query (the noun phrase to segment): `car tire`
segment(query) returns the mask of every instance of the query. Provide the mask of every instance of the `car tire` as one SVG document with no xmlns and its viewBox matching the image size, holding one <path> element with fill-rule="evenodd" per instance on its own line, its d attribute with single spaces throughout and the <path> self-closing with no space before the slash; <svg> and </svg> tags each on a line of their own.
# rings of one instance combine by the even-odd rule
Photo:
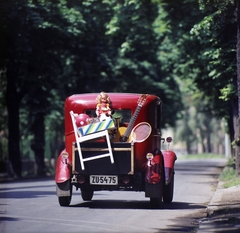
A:
<svg viewBox="0 0 240 233">
<path fill-rule="evenodd" d="M 71 180 L 68 180 L 62 183 L 56 183 L 56 187 L 58 196 L 58 201 L 60 206 L 69 206 L 71 202 L 72 196 L 72 185 L 70 181 Z"/>
<path fill-rule="evenodd" d="M 85 201 L 91 201 L 94 193 L 94 191 L 90 190 L 83 190 L 82 188 L 81 193 L 82 199 Z"/>
<path fill-rule="evenodd" d="M 174 187 L 174 173 L 169 184 L 165 185 L 167 184 L 164 184 L 163 191 L 163 199 L 164 203 L 171 203 L 173 199 Z"/>
<path fill-rule="evenodd" d="M 163 168 L 162 166 L 161 173 L 160 188 L 159 193 L 160 191 L 159 196 L 160 197 L 150 197 L 150 204 L 152 208 L 157 208 L 157 209 L 161 208 L 162 204 L 163 196 L 164 180 L 164 177 Z"/>
<path fill-rule="evenodd" d="M 150 204 L 152 208 L 160 208 L 162 203 L 162 198 L 150 198 Z"/>
<path fill-rule="evenodd" d="M 65 197 L 58 197 L 58 199 L 60 206 L 69 206 L 71 201 L 71 196 L 65 196 L 67 197 L 63 196 Z"/>
</svg>

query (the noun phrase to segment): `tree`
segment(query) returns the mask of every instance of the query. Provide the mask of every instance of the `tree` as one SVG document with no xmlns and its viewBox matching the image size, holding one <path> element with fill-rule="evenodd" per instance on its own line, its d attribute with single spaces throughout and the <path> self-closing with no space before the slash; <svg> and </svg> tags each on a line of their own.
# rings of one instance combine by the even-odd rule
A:
<svg viewBox="0 0 240 233">
<path fill-rule="evenodd" d="M 63 131 L 63 104 L 66 97 L 74 93 L 109 91 L 140 92 L 147 92 L 159 95 L 163 101 L 165 109 L 164 125 L 173 125 L 177 116 L 176 111 L 181 110 L 178 85 L 171 77 L 165 78 L 158 58 L 157 49 L 160 39 L 153 26 L 154 22 L 158 15 L 158 5 L 150 0 L 140 1 L 94 1 L 90 0 L 74 1 L 56 0 L 52 1 L 38 0 L 26 0 L 20 2 L 16 0 L 5 0 L 1 2 L 3 14 L 3 19 L 1 27 L 4 37 L 5 45 L 3 50 L 1 62 L 1 70 L 6 70 L 7 90 L 8 125 L 9 135 L 9 156 L 17 176 L 21 176 L 21 152 L 19 144 L 19 140 L 31 140 L 31 147 L 34 152 L 38 167 L 38 175 L 44 175 L 44 153 L 46 145 L 46 138 L 54 137 L 46 122 L 51 125 L 53 131 L 59 130 Z"/>
<path fill-rule="evenodd" d="M 19 144 L 20 135 L 19 128 L 19 114 L 20 104 L 25 92 L 23 77 L 26 72 L 26 66 L 25 59 L 29 49 L 26 36 L 22 32 L 25 30 L 23 17 L 19 17 L 19 13 L 23 15 L 27 14 L 25 6 L 26 2 L 22 2 L 22 10 L 17 2 L 16 5 L 13 1 L 8 3 L 5 2 L 1 3 L 3 7 L 3 13 L 5 17 L 3 17 L 2 27 L 2 31 L 6 37 L 4 39 L 5 48 L 9 48 L 10 43 L 12 48 L 7 51 L 3 48 L 3 53 L 6 57 L 5 56 L 5 60 L 1 59 L 1 65 L 6 67 L 7 86 L 6 87 L 6 102 L 8 113 L 8 147 L 9 159 L 15 172 L 17 176 L 21 177 L 21 158 Z M 6 20 L 9 16 L 12 20 L 10 21 Z M 6 60 L 9 60 L 8 64 L 6 64 Z"/>
<path fill-rule="evenodd" d="M 240 175 L 240 1 L 238 0 L 236 2 L 236 11 L 237 29 L 237 51 L 236 55 L 237 59 L 237 81 L 238 99 L 238 111 L 235 115 L 236 120 L 235 121 L 235 139 L 236 151 L 235 149 L 236 157 L 236 172 L 239 177 Z"/>
<path fill-rule="evenodd" d="M 180 115 L 176 114 L 182 110 L 181 98 L 179 89 L 175 79 L 170 76 L 166 76 L 166 72 L 162 68 L 162 64 L 159 58 L 158 48 L 160 43 L 162 42 L 161 37 L 165 29 L 159 30 L 158 25 L 162 23 L 161 19 L 159 19 L 159 5 L 154 1 L 145 0 L 143 1 L 123 1 L 114 5 L 114 13 L 110 21 L 107 25 L 107 29 L 106 33 L 109 38 L 109 48 L 111 48 L 110 55 L 111 53 L 114 67 L 113 80 L 116 91 L 131 92 L 147 92 L 159 95 L 163 103 L 164 108 L 163 115 L 163 124 L 165 128 L 170 125 L 174 126 L 176 118 Z"/>
<path fill-rule="evenodd" d="M 238 145 L 238 142 L 240 134 L 239 130 L 240 126 L 239 121 L 239 100 L 240 96 L 239 87 L 239 55 L 239 50 L 240 46 L 239 39 L 239 1 L 234 2 L 232 1 L 222 1 L 216 0 L 212 2 L 201 1 L 200 6 L 203 9 L 210 9 L 206 17 L 198 25 L 205 33 L 205 35 L 209 35 L 215 43 L 215 51 L 209 51 L 209 53 L 205 52 L 207 60 L 211 61 L 209 68 L 212 69 L 210 71 L 208 80 L 221 80 L 215 84 L 221 84 L 216 86 L 220 92 L 218 94 L 220 101 L 222 100 L 229 104 L 230 114 L 229 116 L 225 115 L 228 120 L 231 138 L 235 145 L 236 171 L 237 175 L 240 176 L 240 149 Z M 236 22 L 234 22 L 234 13 L 235 9 L 237 13 Z M 235 31 L 236 26 L 237 21 L 237 36 Z M 237 75 L 235 74 L 237 69 Z M 214 103 L 217 103 L 216 99 Z"/>
<path fill-rule="evenodd" d="M 51 107 L 49 103 L 53 93 L 51 88 L 58 83 L 55 77 L 61 73 L 60 67 L 62 60 L 66 60 L 65 56 L 60 57 L 63 50 L 59 49 L 59 44 L 62 47 L 61 39 L 56 40 L 61 30 L 53 22 L 59 14 L 54 14 L 55 18 L 50 16 L 48 7 L 53 6 L 41 1 L 36 3 L 38 7 L 30 1 L 24 1 L 20 2 L 12 0 L 2 2 L 4 16 L 2 26 L 5 37 L 5 45 L 1 67 L 6 70 L 7 84 L 6 99 L 6 103 L 8 110 L 8 123 L 9 137 L 8 146 L 9 158 L 12 164 L 14 170 L 17 176 L 21 176 L 21 157 L 19 144 L 20 138 L 20 134 L 19 127 L 20 123 L 19 118 L 19 111 L 22 103 L 24 107 L 29 109 L 30 117 L 28 123 L 29 130 L 35 136 L 32 143 L 32 148 L 35 154 L 39 175 L 44 175 L 44 147 L 45 143 L 44 130 L 45 132 L 44 118 L 46 114 Z M 60 38 L 69 36 L 69 33 L 62 33 Z M 63 87 L 58 84 L 60 94 Z M 60 16 L 58 23 L 64 21 Z M 52 7 L 53 11 L 56 8 Z"/>
<path fill-rule="evenodd" d="M 210 114 L 219 118 L 225 118 L 228 124 L 231 140 L 235 145 L 236 167 L 236 171 L 239 176 L 240 172 L 240 152 L 238 144 L 239 140 L 239 95 L 239 45 L 239 1 L 223 1 L 219 0 L 207 1 L 202 0 L 198 1 L 200 11 L 196 10 L 197 1 L 183 1 L 181 2 L 165 1 L 163 6 L 166 12 L 170 12 L 167 16 L 172 27 L 180 26 L 180 30 L 175 31 L 177 35 L 182 31 L 182 36 L 173 36 L 169 34 L 170 48 L 176 51 L 176 57 L 175 61 L 179 61 L 176 68 L 170 59 L 170 64 L 166 68 L 172 67 L 173 73 L 185 80 L 191 80 L 193 85 L 189 90 L 196 88 L 197 91 L 204 94 L 202 100 L 205 104 L 201 111 Z M 180 18 L 179 15 L 187 10 L 191 13 L 191 17 L 194 16 L 189 22 L 188 17 Z M 237 12 L 235 21 L 234 14 L 235 10 Z M 174 47 L 174 41 L 178 48 Z M 236 35 L 236 27 L 238 35 Z M 237 54 L 236 51 L 236 44 L 237 46 Z M 171 15 L 175 12 L 177 14 Z"/>
</svg>

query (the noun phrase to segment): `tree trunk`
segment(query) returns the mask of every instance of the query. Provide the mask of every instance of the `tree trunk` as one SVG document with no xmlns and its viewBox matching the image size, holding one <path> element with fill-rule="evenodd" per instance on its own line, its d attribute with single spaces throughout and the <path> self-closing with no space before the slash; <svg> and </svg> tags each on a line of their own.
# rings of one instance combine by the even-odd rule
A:
<svg viewBox="0 0 240 233">
<path fill-rule="evenodd" d="M 20 142 L 19 119 L 19 112 L 21 99 L 21 95 L 17 92 L 15 84 L 15 77 L 17 77 L 17 75 L 13 67 L 13 69 L 7 71 L 7 82 L 6 99 L 8 114 L 8 146 L 9 160 L 12 166 L 13 171 L 17 177 L 21 177 L 22 167 L 20 149 L 19 140 Z"/>
<path fill-rule="evenodd" d="M 31 149 L 34 151 L 36 164 L 37 166 L 37 175 L 40 176 L 45 176 L 45 160 L 44 162 L 45 155 L 44 157 L 45 149 L 45 131 L 44 118 L 44 114 L 43 112 L 39 112 L 35 117 L 32 129 L 34 136 L 34 140 L 31 145 Z"/>
<path fill-rule="evenodd" d="M 235 121 L 235 142 L 236 148 L 235 146 L 236 165 L 236 172 L 237 176 L 240 176 L 240 0 L 237 0 L 236 2 L 237 24 L 237 54 L 236 52 L 237 60 L 237 81 L 238 99 L 238 105 L 237 103 L 238 109 Z"/>
<path fill-rule="evenodd" d="M 206 141 L 207 147 L 207 151 L 208 153 L 212 153 L 211 137 L 211 134 L 208 130 L 207 135 L 207 143 Z"/>
</svg>

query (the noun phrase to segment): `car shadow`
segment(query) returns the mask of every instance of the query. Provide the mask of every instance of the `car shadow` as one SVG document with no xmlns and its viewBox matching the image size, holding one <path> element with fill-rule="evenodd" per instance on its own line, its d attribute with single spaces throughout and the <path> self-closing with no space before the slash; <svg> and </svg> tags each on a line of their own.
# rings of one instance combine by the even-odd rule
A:
<svg viewBox="0 0 240 233">
<path fill-rule="evenodd" d="M 204 205 L 200 205 L 191 203 L 181 202 L 175 202 L 168 204 L 164 203 L 160 204 L 162 205 L 158 208 L 151 207 L 150 200 L 143 201 L 145 200 L 138 201 L 134 200 L 94 200 L 90 201 L 86 201 L 81 203 L 75 204 L 70 205 L 69 207 L 78 207 L 96 209 L 154 209 L 159 210 L 163 209 L 166 210 L 166 209 L 170 210 L 193 209 L 202 209 L 207 207 Z"/>
</svg>

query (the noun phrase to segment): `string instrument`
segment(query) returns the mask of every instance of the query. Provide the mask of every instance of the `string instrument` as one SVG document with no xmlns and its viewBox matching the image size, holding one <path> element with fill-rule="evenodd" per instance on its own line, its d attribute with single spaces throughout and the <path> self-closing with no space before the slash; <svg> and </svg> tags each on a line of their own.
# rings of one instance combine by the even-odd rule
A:
<svg viewBox="0 0 240 233">
<path fill-rule="evenodd" d="M 142 94 L 139 98 L 138 100 L 138 104 L 136 109 L 134 113 L 129 122 L 128 127 L 119 127 L 118 132 L 118 133 L 120 136 L 121 137 L 116 136 L 116 140 L 122 142 L 126 142 L 130 140 L 129 137 L 133 128 L 135 122 L 143 105 L 145 101 L 147 96 L 146 94 Z"/>
</svg>

